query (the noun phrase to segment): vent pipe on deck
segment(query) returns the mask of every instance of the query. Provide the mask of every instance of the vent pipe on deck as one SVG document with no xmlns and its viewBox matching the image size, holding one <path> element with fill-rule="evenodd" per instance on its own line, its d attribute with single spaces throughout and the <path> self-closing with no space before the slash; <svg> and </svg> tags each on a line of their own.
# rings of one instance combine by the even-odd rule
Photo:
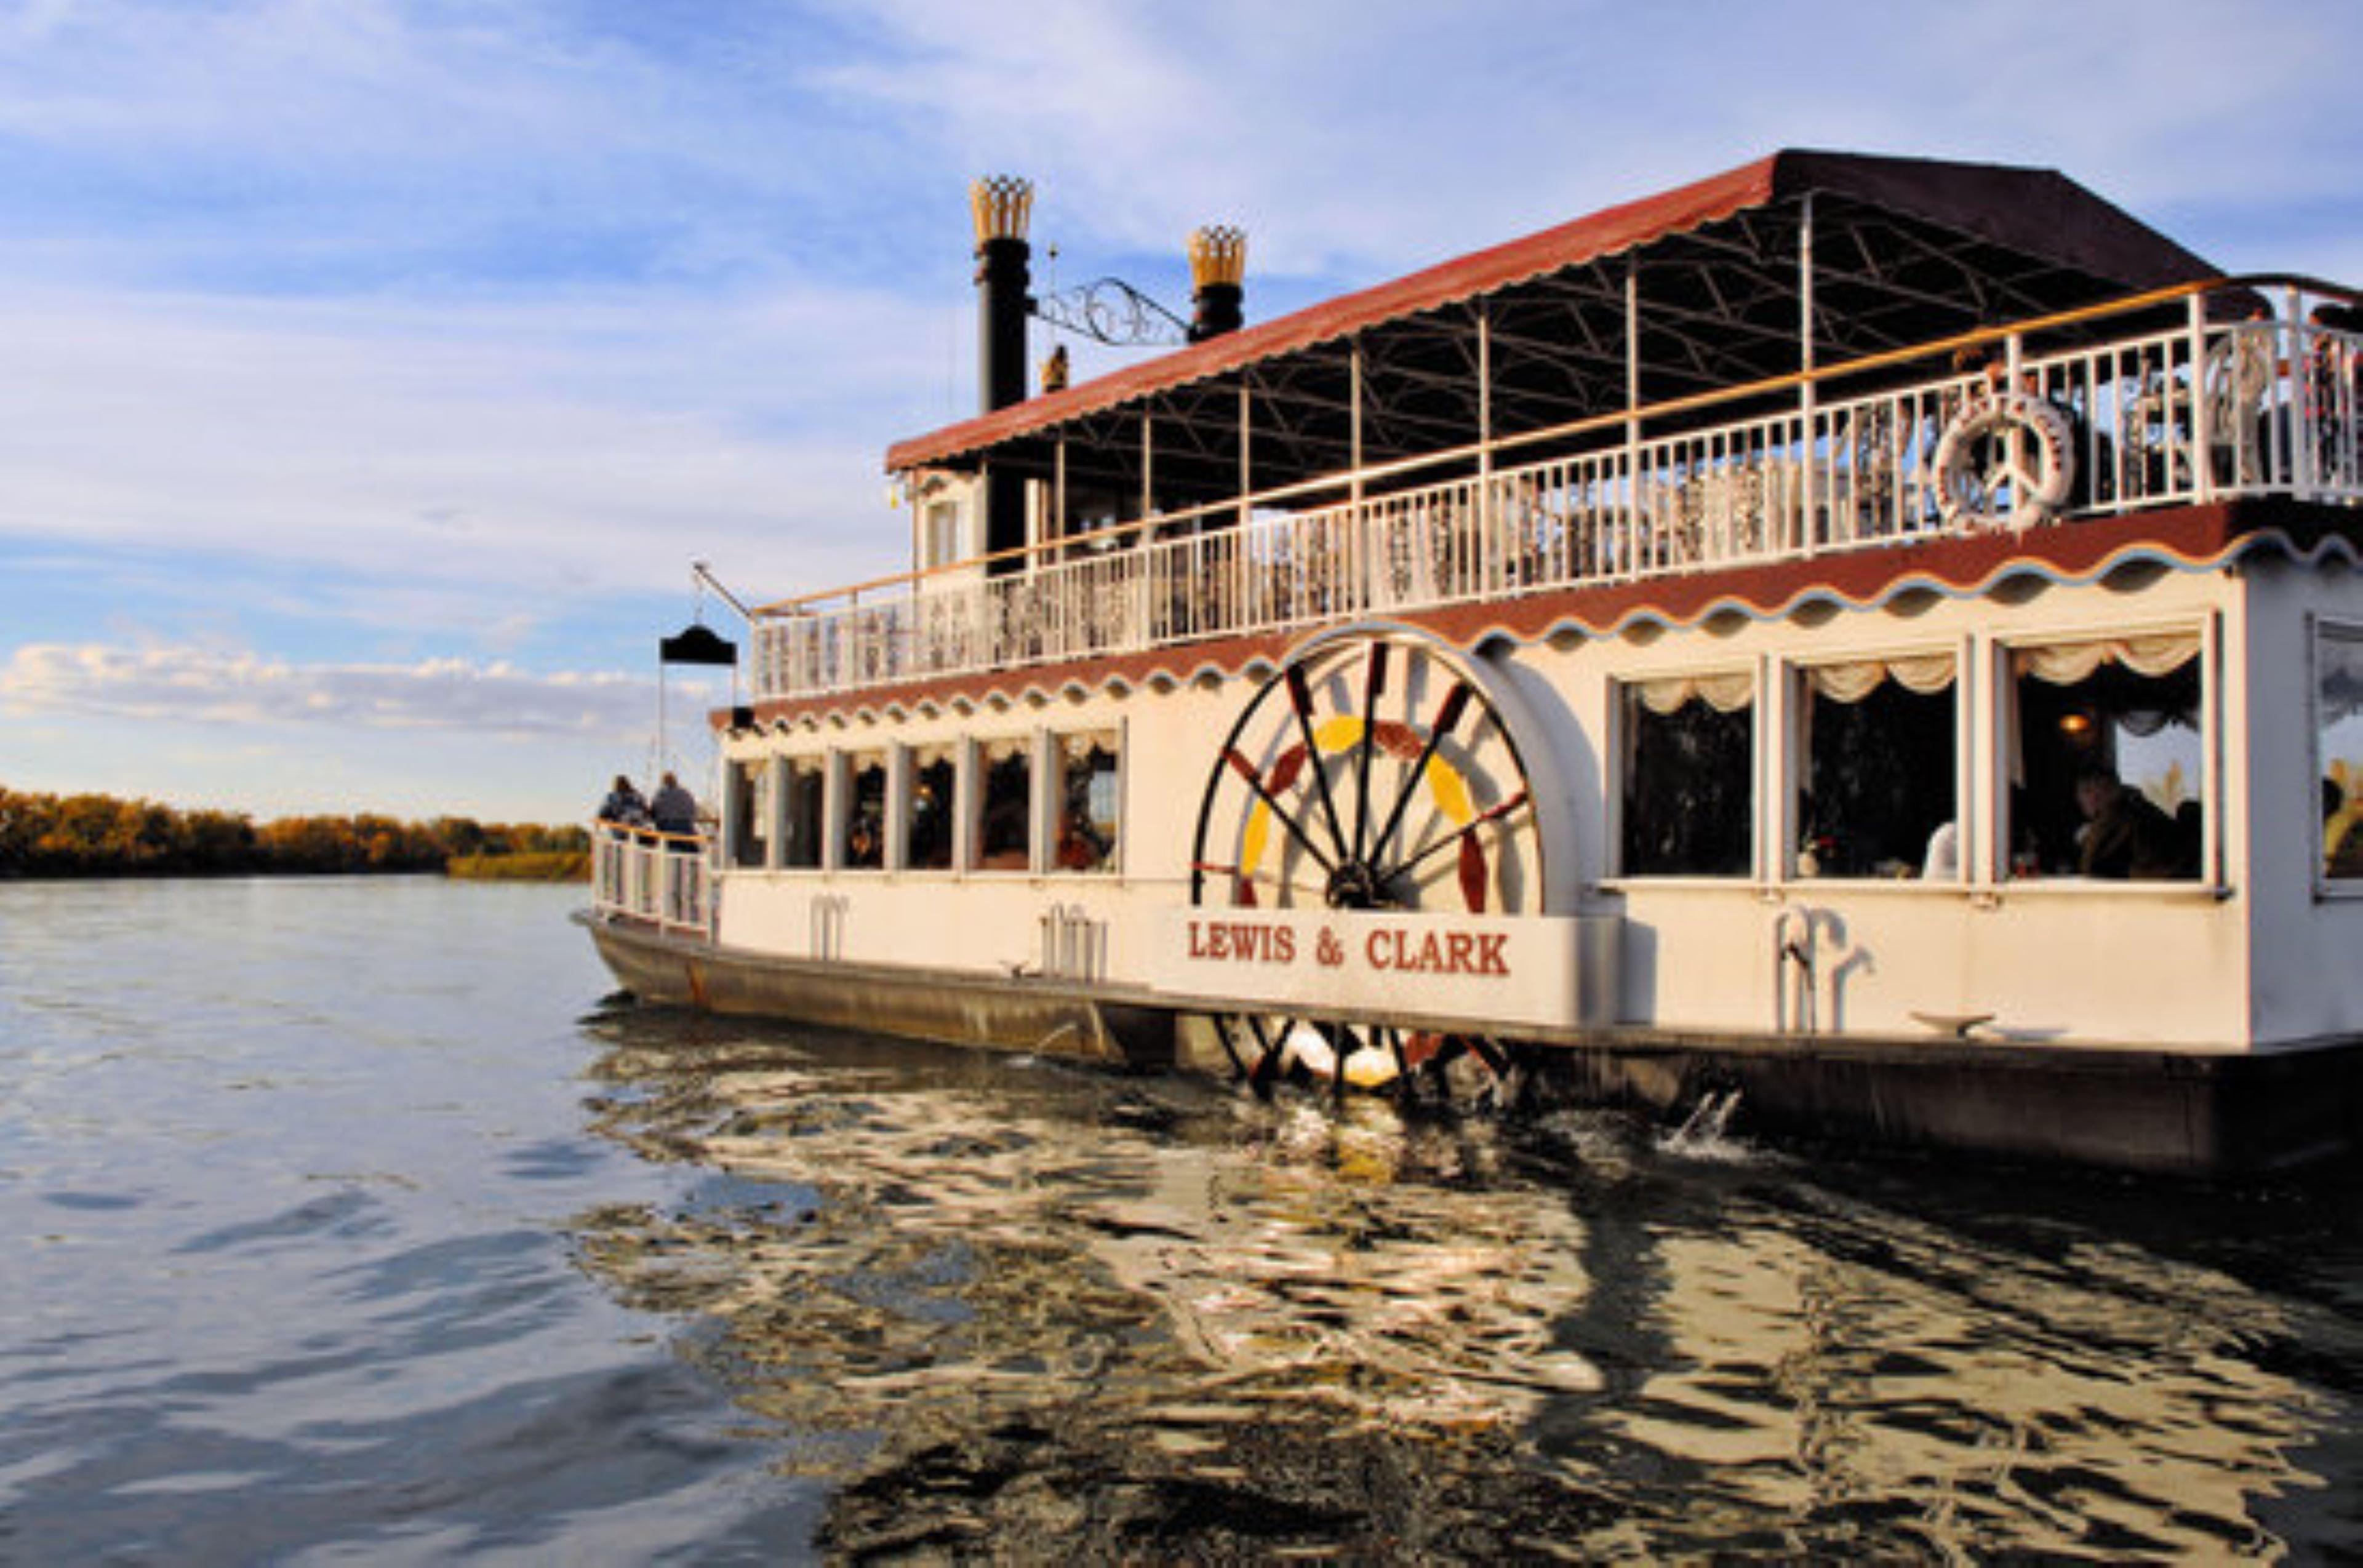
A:
<svg viewBox="0 0 2363 1568">
<path fill-rule="evenodd" d="M 1243 228 L 1218 225 L 1201 228 L 1192 234 L 1187 246 L 1193 278 L 1194 314 L 1187 333 L 1190 342 L 1198 342 L 1238 329 L 1243 324 L 1243 287 L 1247 238 Z"/>
<path fill-rule="evenodd" d="M 1027 395 L 1027 326 L 1032 308 L 1027 234 L 1033 195 L 1031 183 L 1016 176 L 987 176 L 971 183 L 970 196 L 976 238 L 981 413 L 988 414 L 1025 400 Z M 1022 475 L 995 469 L 989 460 L 981 497 L 985 547 L 991 554 L 1018 549 L 1026 544 L 1025 492 Z M 996 562 L 993 572 L 1015 570 L 1017 562 Z"/>
</svg>

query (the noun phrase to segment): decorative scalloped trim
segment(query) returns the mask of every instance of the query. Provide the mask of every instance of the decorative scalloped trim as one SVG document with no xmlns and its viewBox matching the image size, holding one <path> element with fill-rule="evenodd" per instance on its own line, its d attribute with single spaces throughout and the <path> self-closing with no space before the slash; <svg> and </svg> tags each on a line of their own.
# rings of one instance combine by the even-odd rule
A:
<svg viewBox="0 0 2363 1568">
<path fill-rule="evenodd" d="M 2082 568 L 2069 569 L 2035 556 L 2012 556 L 1978 577 L 1957 582 L 1929 571 L 1906 572 L 1860 597 L 1825 584 L 1811 584 L 1776 602 L 1759 603 L 1736 592 L 1719 595 L 1684 611 L 1657 601 L 1629 606 L 1604 618 L 1562 614 L 1530 630 L 1499 618 L 1454 633 L 1432 624 L 1435 618 L 1479 607 L 1465 604 L 1359 622 L 1334 623 L 1306 629 L 1277 658 L 1261 646 L 1269 638 L 1246 637 L 1231 654 L 1185 648 L 1147 651 L 1174 655 L 1139 670 L 1137 655 L 1126 655 L 1127 669 L 1110 669 L 1095 680 L 1079 670 L 1043 674 L 1025 670 L 971 679 L 1011 682 L 945 694 L 892 697 L 793 716 L 798 725 L 898 722 L 911 710 L 927 717 L 1008 711 L 1021 705 L 1040 707 L 1147 690 L 1165 695 L 1194 685 L 1266 680 L 1278 673 L 1304 645 L 1349 628 L 1410 627 L 1471 654 L 1548 644 L 1563 646 L 1648 631 L 1683 631 L 1728 616 L 1764 625 L 1817 609 L 1858 613 L 1878 610 L 1909 595 L 1930 594 L 1958 601 L 1981 597 L 2011 581 L 2035 579 L 2058 586 L 2086 586 L 2133 565 L 2147 564 L 2182 573 L 2213 572 L 2243 557 L 2270 550 L 2301 565 L 2363 568 L 2363 552 L 2343 534 L 2327 534 L 2312 545 L 2301 545 L 2284 528 L 2269 527 L 2237 536 L 2215 550 L 2193 554 L 2154 540 L 2131 541 Z"/>
</svg>

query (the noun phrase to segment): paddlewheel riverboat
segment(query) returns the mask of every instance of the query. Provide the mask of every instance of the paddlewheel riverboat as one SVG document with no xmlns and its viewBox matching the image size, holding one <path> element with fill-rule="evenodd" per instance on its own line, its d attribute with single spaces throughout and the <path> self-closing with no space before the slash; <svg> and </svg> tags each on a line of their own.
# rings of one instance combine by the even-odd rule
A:
<svg viewBox="0 0 2363 1568">
<path fill-rule="evenodd" d="M 1389 1084 L 1414 1095 L 1504 1081 L 1683 1116 L 1708 1103 L 1772 1134 L 1855 1136 L 2167 1170 L 2274 1168 L 2355 1146 L 2363 1077 L 2362 325 L 2352 291 L 2302 277 L 2231 277 L 2049 171 L 1791 150 L 1275 320 L 1241 326 L 1243 239 L 1201 230 L 1187 346 L 1028 397 L 1027 187 L 989 181 L 975 188 L 984 412 L 890 450 L 915 554 L 908 573 L 752 611 L 747 704 L 718 714 L 717 831 L 684 845 L 602 828 L 589 927 L 622 984 L 645 998 L 1031 1051 L 1207 1068 L 1259 1086 Z"/>
</svg>

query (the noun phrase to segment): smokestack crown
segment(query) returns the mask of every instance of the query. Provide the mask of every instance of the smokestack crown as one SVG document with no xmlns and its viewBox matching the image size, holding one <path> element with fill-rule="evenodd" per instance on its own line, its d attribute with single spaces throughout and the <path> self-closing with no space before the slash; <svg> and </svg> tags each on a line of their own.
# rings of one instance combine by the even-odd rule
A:
<svg viewBox="0 0 2363 1568">
<path fill-rule="evenodd" d="M 1243 281 L 1246 261 L 1246 233 L 1237 227 L 1205 226 L 1192 233 L 1187 246 L 1193 276 L 1194 314 L 1186 337 L 1194 343 L 1234 331 L 1243 324 Z"/>
<path fill-rule="evenodd" d="M 1213 225 L 1200 228 L 1189 237 L 1188 249 L 1193 289 L 1203 290 L 1214 284 L 1243 285 L 1246 259 L 1247 237 L 1244 229 L 1229 225 Z"/>
<path fill-rule="evenodd" d="M 982 250 L 993 240 L 1014 240 L 1021 242 L 1026 240 L 1033 194 L 1031 182 L 1020 176 L 996 175 L 979 178 L 971 183 L 970 197 L 978 249 Z"/>
</svg>

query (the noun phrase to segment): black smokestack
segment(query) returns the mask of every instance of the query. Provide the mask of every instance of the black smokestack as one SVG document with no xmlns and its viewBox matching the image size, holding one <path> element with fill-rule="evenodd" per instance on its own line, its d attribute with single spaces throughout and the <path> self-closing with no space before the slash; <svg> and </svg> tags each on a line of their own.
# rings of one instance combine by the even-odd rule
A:
<svg viewBox="0 0 2363 1568">
<path fill-rule="evenodd" d="M 1193 274 L 1194 315 L 1187 333 L 1190 341 L 1197 342 L 1236 330 L 1243 324 L 1243 284 L 1247 239 L 1242 229 L 1227 226 L 1208 226 L 1193 232 L 1187 247 Z"/>
<path fill-rule="evenodd" d="M 977 180 L 970 189 L 977 240 L 981 412 L 989 413 L 1024 399 L 1026 395 L 1026 329 L 1031 303 L 1028 296 L 1030 248 L 1026 237 L 1032 197 L 1031 183 L 1017 177 L 993 176 Z"/>
<path fill-rule="evenodd" d="M 1032 197 L 1031 183 L 1014 176 L 989 176 L 973 182 L 970 193 L 977 242 L 979 319 L 980 412 L 988 414 L 1026 399 L 1027 382 L 1026 328 L 1031 309 L 1027 230 Z M 1019 474 L 994 471 L 988 461 L 982 496 L 987 550 L 995 553 L 1025 545 L 1024 482 Z M 1015 570 L 1017 562 L 995 563 L 993 571 Z"/>
</svg>

